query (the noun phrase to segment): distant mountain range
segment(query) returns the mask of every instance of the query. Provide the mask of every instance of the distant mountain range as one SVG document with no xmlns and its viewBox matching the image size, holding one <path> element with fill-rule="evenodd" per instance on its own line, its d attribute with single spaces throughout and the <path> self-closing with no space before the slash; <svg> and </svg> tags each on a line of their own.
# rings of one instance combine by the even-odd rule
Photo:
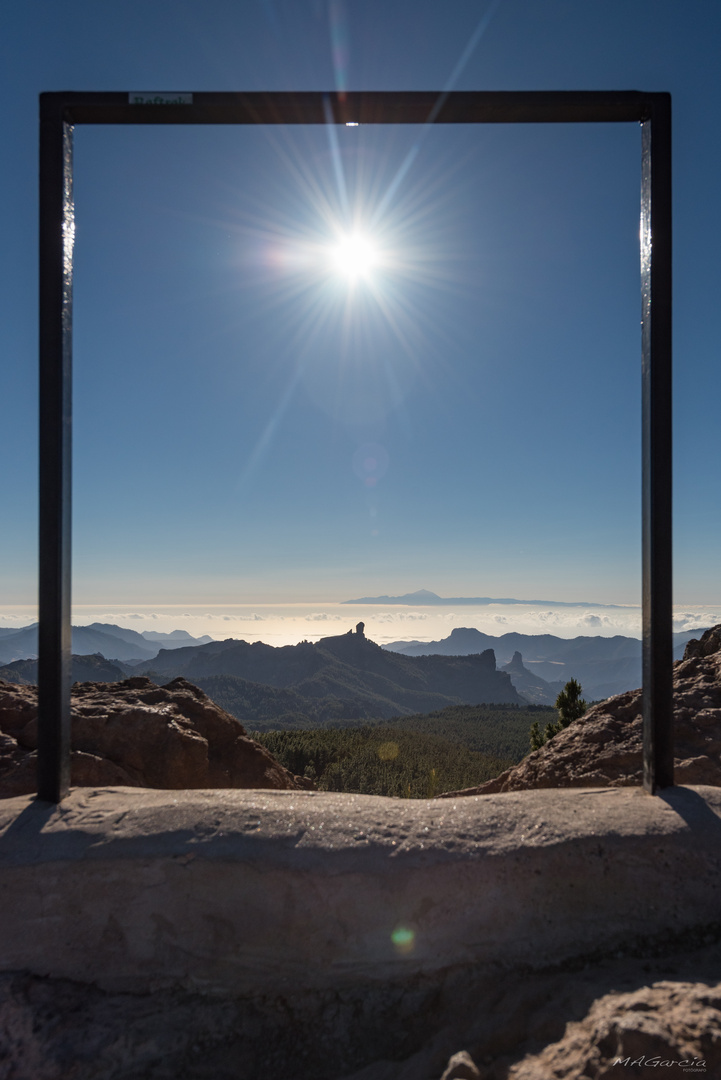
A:
<svg viewBox="0 0 721 1080">
<path fill-rule="evenodd" d="M 285 717 L 285 726 L 311 726 L 310 721 L 324 723 L 371 719 L 387 719 L 394 716 L 429 712 L 460 704 L 523 704 L 508 675 L 497 671 L 494 654 L 490 649 L 479 655 L 412 657 L 389 652 L 365 637 L 360 623 L 357 632 L 283 647 L 232 639 L 161 649 L 155 657 L 130 664 L 114 656 L 110 664 L 100 655 L 73 656 L 73 678 L 94 681 L 113 681 L 127 674 L 146 675 L 158 683 L 165 683 L 180 675 L 205 689 L 208 694 L 245 724 L 268 727 Z M 0 678 L 21 682 L 36 681 L 37 665 L 35 660 L 19 660 L 0 668 Z M 122 639 L 94 629 L 92 633 L 113 641 L 115 653 Z M 133 638 L 127 648 L 135 653 L 139 644 Z"/>
<path fill-rule="evenodd" d="M 382 647 L 367 639 L 362 631 L 279 648 L 230 638 L 224 641 L 193 637 L 184 631 L 139 633 L 109 623 L 73 628 L 72 681 L 117 681 L 131 674 L 145 674 L 161 684 L 181 675 L 200 686 L 215 700 L 248 726 L 268 727 L 281 718 L 284 726 L 305 726 L 429 712 L 457 704 L 504 703 L 552 705 L 567 679 L 578 678 L 587 701 L 601 700 L 641 685 L 641 642 L 636 638 L 587 636 L 565 639 L 551 635 L 506 634 L 495 637 L 472 628 L 455 628 L 447 638 L 435 642 L 397 641 Z M 0 679 L 22 683 L 37 682 L 37 625 L 0 636 Z M 687 641 L 704 633 L 701 628 L 674 635 L 674 659 L 680 659 Z"/>
<path fill-rule="evenodd" d="M 385 650 L 357 631 L 321 639 L 318 643 L 303 642 L 295 646 L 273 647 L 261 642 L 250 643 L 233 639 L 173 650 L 162 650 L 155 659 L 136 666 L 134 671 L 162 682 L 180 675 L 205 688 L 210 677 L 229 676 L 293 692 L 308 699 L 335 699 L 342 714 L 362 718 L 388 718 L 395 715 L 434 711 L 452 704 L 522 703 L 508 675 L 497 671 L 492 650 L 471 656 L 455 657 L 446 656 L 418 657 L 404 656 Z"/>
<path fill-rule="evenodd" d="M 493 649 L 501 670 L 509 673 L 516 689 L 535 704 L 554 703 L 554 687 L 574 677 L 581 683 L 586 700 L 600 700 L 641 686 L 641 640 L 619 635 L 611 637 L 583 636 L 567 639 L 548 634 L 532 635 L 509 633 L 499 636 L 488 635 L 474 628 L 455 628 L 447 638 L 432 642 L 398 641 L 387 644 L 383 648 L 409 656 L 462 656 Z M 686 643 L 694 637 L 701 637 L 704 627 L 673 635 L 675 659 L 680 659 Z M 529 680 L 522 675 L 521 668 L 540 681 L 534 694 Z"/>
<path fill-rule="evenodd" d="M 512 598 L 472 597 L 461 597 L 443 598 L 428 590 L 423 589 L 400 596 L 387 596 L 365 597 L 341 602 L 354 605 L 367 604 L 389 604 L 413 606 L 446 605 L 469 605 L 482 606 L 494 604 L 517 605 L 536 605 L 556 607 L 613 608 L 619 605 L 602 604 L 583 601 L 571 602 L 566 602 L 547 600 L 521 600 Z"/>
<path fill-rule="evenodd" d="M 207 636 L 196 638 L 181 629 L 166 633 L 151 631 L 139 632 L 112 624 L 97 623 L 72 628 L 72 652 L 77 655 L 85 656 L 98 653 L 109 660 L 134 661 L 150 659 L 156 655 L 161 647 L 168 649 L 210 642 L 211 638 Z M 18 660 L 33 659 L 37 658 L 37 623 L 19 629 L 3 628 L 0 632 L 0 664 L 8 664 Z"/>
</svg>

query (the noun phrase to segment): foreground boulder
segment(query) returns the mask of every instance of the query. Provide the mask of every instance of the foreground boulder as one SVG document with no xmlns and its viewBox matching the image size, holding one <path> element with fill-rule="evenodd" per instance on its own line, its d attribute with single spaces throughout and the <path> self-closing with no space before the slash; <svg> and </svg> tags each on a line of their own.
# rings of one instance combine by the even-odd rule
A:
<svg viewBox="0 0 721 1080">
<path fill-rule="evenodd" d="M 467 1051 L 453 1055 L 441 1080 L 560 1080 L 601 1080 L 622 1075 L 638 1076 L 647 1068 L 663 1070 L 664 1075 L 698 1074 L 715 1077 L 721 1075 L 721 984 L 664 980 L 628 993 L 610 992 L 595 1001 L 583 1020 L 568 1023 L 561 1039 L 507 1067 L 500 1060 L 482 1072 Z"/>
<path fill-rule="evenodd" d="M 622 1069 L 635 1076 L 643 1068 L 661 1068 L 678 1073 L 698 1073 L 714 1076 L 721 1076 L 721 985 L 665 981 L 627 994 L 611 993 L 596 1001 L 583 1021 L 568 1024 L 563 1039 L 549 1046 L 539 1055 L 531 1056 L 511 1069 L 508 1080 L 574 1080 L 578 1077 L 592 1077 L 596 1080 L 619 1075 Z"/>
<path fill-rule="evenodd" d="M 247 734 L 241 724 L 209 699 L 201 690 L 180 677 L 162 688 L 145 677 L 136 677 L 113 683 L 77 683 L 72 690 L 72 737 L 71 784 L 82 786 L 129 786 L 175 789 L 198 788 L 254 788 L 293 789 L 309 787 L 305 778 L 296 778 Z M 35 792 L 36 788 L 37 728 L 37 688 L 0 682 L 0 798 Z"/>
<path fill-rule="evenodd" d="M 627 786 L 642 784 L 642 693 L 640 689 L 615 696 L 591 708 L 579 719 L 517 765 L 478 787 L 442 794 L 441 798 L 522 790 L 529 788 Z M 721 785 L 721 623 L 687 644 L 683 660 L 674 663 L 674 742 L 676 783 Z"/>
</svg>

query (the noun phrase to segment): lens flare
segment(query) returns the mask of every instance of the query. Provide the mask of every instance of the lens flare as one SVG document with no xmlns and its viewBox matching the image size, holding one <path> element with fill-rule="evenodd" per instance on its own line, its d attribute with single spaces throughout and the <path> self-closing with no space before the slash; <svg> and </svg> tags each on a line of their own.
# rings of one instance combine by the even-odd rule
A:
<svg viewBox="0 0 721 1080">
<path fill-rule="evenodd" d="M 391 933 L 391 940 L 397 952 L 401 954 L 408 954 L 413 951 L 415 942 L 415 933 L 412 929 L 403 926 L 399 926 Z"/>
<path fill-rule="evenodd" d="M 387 472 L 390 460 L 388 452 L 382 445 L 375 443 L 364 443 L 355 452 L 352 459 L 353 470 L 365 487 L 371 488 L 376 486 L 378 482 Z"/>
</svg>

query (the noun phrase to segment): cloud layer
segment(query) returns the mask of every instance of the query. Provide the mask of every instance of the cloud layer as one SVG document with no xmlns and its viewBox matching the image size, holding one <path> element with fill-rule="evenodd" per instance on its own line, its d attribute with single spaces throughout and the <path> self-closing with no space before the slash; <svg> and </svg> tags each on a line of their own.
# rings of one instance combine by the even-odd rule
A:
<svg viewBox="0 0 721 1080">
<path fill-rule="evenodd" d="M 164 632 L 181 629 L 195 636 L 207 635 L 218 639 L 251 637 L 277 646 L 346 632 L 363 620 L 367 638 L 384 644 L 397 640 L 435 641 L 447 637 L 455 627 L 473 627 L 492 636 L 499 636 L 512 631 L 529 634 L 552 634 L 563 637 L 604 635 L 641 636 L 641 611 L 639 606 L 585 609 L 581 608 L 550 608 L 528 605 L 445 608 L 372 607 L 318 602 L 311 604 L 240 605 L 154 608 L 138 610 L 137 606 L 124 610 L 121 605 L 108 609 L 78 605 L 73 610 L 73 624 L 84 625 L 94 622 L 111 623 L 141 630 L 145 627 Z M 677 632 L 710 626 L 721 622 L 721 607 L 709 606 L 679 606 L 674 610 L 673 629 Z M 0 608 L 0 627 L 11 629 L 29 625 L 37 619 L 36 609 Z"/>
</svg>

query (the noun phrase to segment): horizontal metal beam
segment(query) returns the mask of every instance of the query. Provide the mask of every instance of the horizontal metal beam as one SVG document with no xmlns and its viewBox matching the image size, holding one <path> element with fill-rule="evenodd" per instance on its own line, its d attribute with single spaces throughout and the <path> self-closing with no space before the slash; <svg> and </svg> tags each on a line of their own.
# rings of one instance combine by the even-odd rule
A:
<svg viewBox="0 0 721 1080">
<path fill-rule="evenodd" d="M 67 123 L 86 124 L 326 124 L 329 116 L 338 124 L 521 123 L 641 122 L 650 116 L 654 100 L 668 95 L 632 91 L 450 92 L 364 92 L 337 93 L 247 92 L 226 93 L 198 92 L 158 94 L 169 103 L 130 104 L 134 94 L 123 92 L 94 93 L 62 92 L 40 96 L 57 99 Z M 190 99 L 184 104 L 172 104 L 173 96 Z"/>
</svg>

